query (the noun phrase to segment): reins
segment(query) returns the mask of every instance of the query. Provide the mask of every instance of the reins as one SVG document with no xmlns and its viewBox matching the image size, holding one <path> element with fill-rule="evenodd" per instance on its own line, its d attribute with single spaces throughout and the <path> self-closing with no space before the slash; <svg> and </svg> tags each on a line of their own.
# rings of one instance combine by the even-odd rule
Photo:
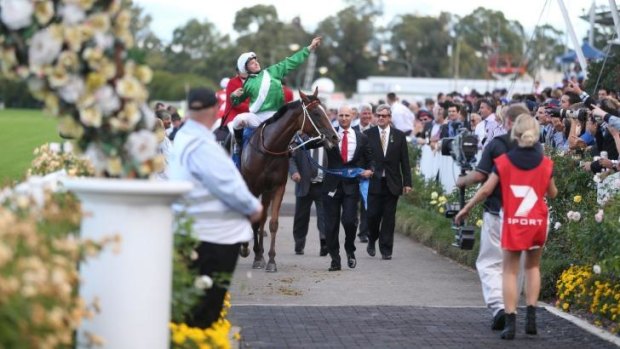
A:
<svg viewBox="0 0 620 349">
<path fill-rule="evenodd" d="M 297 134 L 302 134 L 305 126 L 306 120 L 307 118 L 311 124 L 318 135 L 307 140 L 303 142 L 299 145 L 295 147 L 291 147 L 290 144 L 285 151 L 272 151 L 268 149 L 264 142 L 264 130 L 267 125 L 263 124 L 260 130 L 259 136 L 260 140 L 260 144 L 263 151 L 269 155 L 278 156 L 288 155 L 290 152 L 302 147 L 306 144 L 313 141 L 318 140 L 324 139 L 325 135 L 322 134 L 317 126 L 310 116 L 308 110 L 315 105 L 316 105 L 320 102 L 318 100 L 314 100 L 307 105 L 302 101 L 301 102 L 303 113 L 303 119 L 302 124 Z"/>
</svg>

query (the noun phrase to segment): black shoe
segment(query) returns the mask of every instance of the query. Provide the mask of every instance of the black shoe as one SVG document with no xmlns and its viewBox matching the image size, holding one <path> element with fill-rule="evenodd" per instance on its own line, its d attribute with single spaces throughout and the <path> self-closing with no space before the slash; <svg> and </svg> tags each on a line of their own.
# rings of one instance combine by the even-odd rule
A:
<svg viewBox="0 0 620 349">
<path fill-rule="evenodd" d="M 391 260 L 392 258 L 392 256 L 390 255 L 382 255 L 382 259 L 385 260 Z"/>
<path fill-rule="evenodd" d="M 326 256 L 328 253 L 327 247 L 324 245 L 323 244 L 320 248 L 320 256 Z"/>
<path fill-rule="evenodd" d="M 516 326 L 516 315 L 517 314 L 514 313 L 510 314 L 505 314 L 505 325 L 504 329 L 501 334 L 501 339 L 512 340 L 515 338 Z"/>
<path fill-rule="evenodd" d="M 295 250 L 295 254 L 298 255 L 304 255 L 304 250 L 302 249 L 300 250 Z"/>
<path fill-rule="evenodd" d="M 526 320 L 525 325 L 525 330 L 526 334 L 532 335 L 536 335 L 537 333 L 536 318 L 536 307 L 534 306 L 527 306 Z"/>
<path fill-rule="evenodd" d="M 328 271 L 340 271 L 341 269 L 341 268 L 340 264 L 332 264 L 328 269 Z"/>
<path fill-rule="evenodd" d="M 364 235 L 359 235 L 359 238 L 360 242 L 365 243 L 367 243 L 369 241 L 368 236 Z"/>
<path fill-rule="evenodd" d="M 355 255 L 352 253 L 351 253 L 347 255 L 348 263 L 348 267 L 351 268 L 355 268 L 356 266 L 356 262 Z"/>
<path fill-rule="evenodd" d="M 503 330 L 505 325 L 505 313 L 504 309 L 500 309 L 496 314 L 493 319 L 492 324 L 492 330 L 496 331 L 499 330 Z"/>
<path fill-rule="evenodd" d="M 369 256 L 374 257 L 376 255 L 376 251 L 374 246 L 371 246 L 370 244 L 368 245 L 366 250 Z"/>
</svg>

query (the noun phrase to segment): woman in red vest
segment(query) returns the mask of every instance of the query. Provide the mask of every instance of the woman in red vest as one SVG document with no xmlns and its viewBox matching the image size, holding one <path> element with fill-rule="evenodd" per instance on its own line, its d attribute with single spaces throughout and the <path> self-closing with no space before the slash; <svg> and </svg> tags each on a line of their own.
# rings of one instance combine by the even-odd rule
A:
<svg viewBox="0 0 620 349">
<path fill-rule="evenodd" d="M 540 260 L 548 229 L 548 208 L 544 198 L 545 194 L 552 198 L 558 194 L 553 177 L 553 162 L 543 154 L 542 147 L 538 144 L 539 136 L 539 123 L 528 114 L 522 114 L 516 120 L 511 132 L 511 140 L 518 142 L 518 147 L 496 158 L 494 172 L 475 195 L 455 217 L 456 224 L 460 224 L 474 206 L 490 195 L 498 184 L 501 185 L 503 213 L 501 243 L 504 253 L 502 282 L 506 316 L 506 324 L 501 335 L 501 339 L 515 339 L 516 311 L 519 296 L 517 281 L 521 254 L 525 250 L 526 298 L 527 309 L 525 333 L 536 334 L 536 306 L 540 291 Z"/>
</svg>

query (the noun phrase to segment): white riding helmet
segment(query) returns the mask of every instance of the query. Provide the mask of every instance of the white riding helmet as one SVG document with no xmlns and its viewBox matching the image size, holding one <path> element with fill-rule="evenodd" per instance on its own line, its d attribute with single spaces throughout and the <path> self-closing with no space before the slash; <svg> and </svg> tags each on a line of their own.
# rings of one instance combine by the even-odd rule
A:
<svg viewBox="0 0 620 349">
<path fill-rule="evenodd" d="M 240 73 L 248 73 L 246 69 L 246 65 L 249 60 L 257 57 L 255 53 L 253 52 L 247 52 L 240 55 L 237 61 L 237 68 Z"/>
</svg>

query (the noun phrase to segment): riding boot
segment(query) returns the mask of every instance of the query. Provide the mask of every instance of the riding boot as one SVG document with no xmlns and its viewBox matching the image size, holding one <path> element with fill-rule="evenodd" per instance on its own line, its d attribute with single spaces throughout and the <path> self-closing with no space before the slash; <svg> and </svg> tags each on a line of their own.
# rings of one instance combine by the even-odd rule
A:
<svg viewBox="0 0 620 349">
<path fill-rule="evenodd" d="M 512 340 L 515 338 L 516 326 L 516 313 L 508 314 L 507 312 L 505 320 L 505 325 L 504 329 L 501 334 L 501 338 L 503 339 Z"/>
<path fill-rule="evenodd" d="M 525 329 L 526 334 L 535 335 L 537 334 L 536 317 L 536 308 L 537 307 L 529 305 L 531 306 L 527 306 Z"/>
</svg>

